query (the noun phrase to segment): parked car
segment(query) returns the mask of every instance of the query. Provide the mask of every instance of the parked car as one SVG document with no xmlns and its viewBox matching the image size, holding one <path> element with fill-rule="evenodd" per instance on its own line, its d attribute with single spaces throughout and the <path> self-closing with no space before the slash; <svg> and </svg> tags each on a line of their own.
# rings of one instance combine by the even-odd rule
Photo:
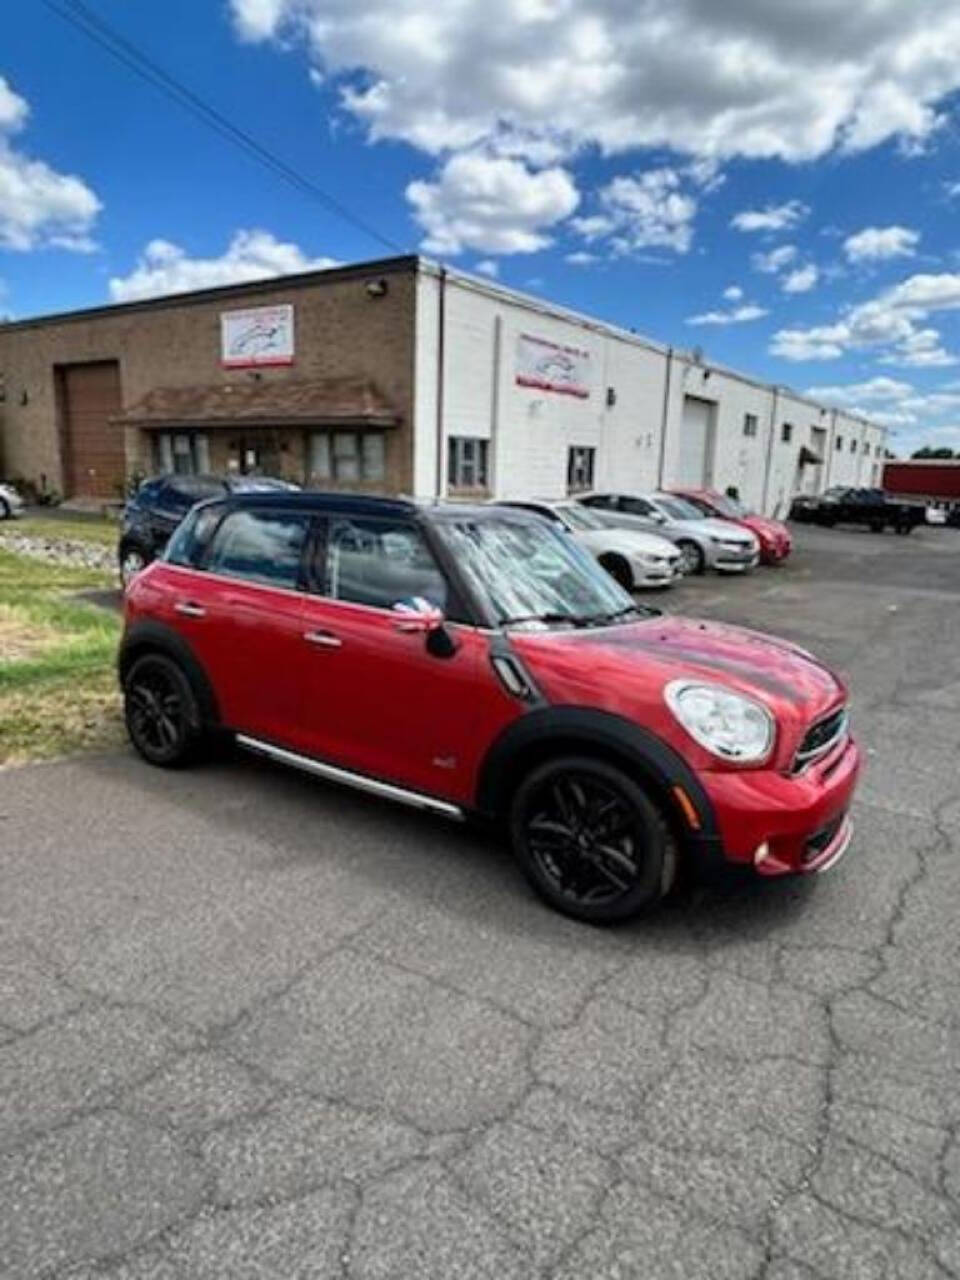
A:
<svg viewBox="0 0 960 1280">
<path fill-rule="evenodd" d="M 704 515 L 730 521 L 750 531 L 756 536 L 759 543 L 761 562 L 768 564 L 781 564 L 791 553 L 793 544 L 790 532 L 782 522 L 754 513 L 738 499 L 711 489 L 672 489 L 671 493 L 682 498 L 698 509 Z"/>
<path fill-rule="evenodd" d="M 591 493 L 578 500 L 599 514 L 611 526 L 656 532 L 672 541 L 680 550 L 684 574 L 701 574 L 708 568 L 729 572 L 743 572 L 754 568 L 759 561 L 759 541 L 752 532 L 732 525 L 729 521 L 708 517 L 687 501 L 667 493 L 632 494 L 618 493 Z"/>
<path fill-rule="evenodd" d="M 738 863 L 765 877 L 825 870 L 845 852 L 851 837 L 849 810 L 859 767 L 859 752 L 849 733 L 845 685 L 813 657 L 789 643 L 728 625 L 669 618 L 634 602 L 574 539 L 533 513 L 493 505 L 429 504 L 330 493 L 226 495 L 193 508 L 159 559 L 134 579 L 127 594 L 119 667 L 128 733 L 137 752 L 154 766 L 183 766 L 212 732 L 230 731 L 243 748 L 333 781 L 456 819 L 480 817 L 503 830 L 534 887 L 555 908 L 586 921 L 612 921 L 630 916 L 669 891 L 682 861 L 698 866 Z"/>
<path fill-rule="evenodd" d="M 297 488 L 282 480 L 253 475 L 187 475 L 167 474 L 146 480 L 124 507 L 118 546 L 118 560 L 122 585 L 126 588 L 134 576 L 162 552 L 170 536 L 193 505 L 200 501 L 229 493 L 283 491 Z"/>
<path fill-rule="evenodd" d="M 24 509 L 24 505 L 20 494 L 12 485 L 5 483 L 0 483 L 0 520 L 5 520 L 22 516 Z"/>
<path fill-rule="evenodd" d="M 636 530 L 615 529 L 606 524 L 600 516 L 579 504 L 571 501 L 518 501 L 501 502 L 497 504 L 533 512 L 553 521 L 579 541 L 625 590 L 671 587 L 682 576 L 681 554 L 673 543 L 659 535 Z"/>
<path fill-rule="evenodd" d="M 801 495 L 794 498 L 790 510 L 790 518 L 799 522 L 815 523 L 827 527 L 843 524 L 863 525 L 875 532 L 883 532 L 885 528 L 892 528 L 899 534 L 910 534 L 915 527 L 926 523 L 926 509 L 924 505 L 900 501 L 877 489 L 863 489 L 834 486 L 817 496 Z"/>
</svg>

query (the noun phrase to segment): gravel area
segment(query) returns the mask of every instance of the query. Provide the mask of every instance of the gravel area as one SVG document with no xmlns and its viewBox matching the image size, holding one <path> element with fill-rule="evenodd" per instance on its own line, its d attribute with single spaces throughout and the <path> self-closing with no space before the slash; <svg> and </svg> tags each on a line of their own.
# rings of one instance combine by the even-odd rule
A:
<svg viewBox="0 0 960 1280">
<path fill-rule="evenodd" d="M 57 538 L 44 535 L 39 536 L 0 528 L 0 549 L 49 563 L 84 569 L 111 571 L 116 567 L 115 549 L 93 543 L 67 538 Z"/>
</svg>

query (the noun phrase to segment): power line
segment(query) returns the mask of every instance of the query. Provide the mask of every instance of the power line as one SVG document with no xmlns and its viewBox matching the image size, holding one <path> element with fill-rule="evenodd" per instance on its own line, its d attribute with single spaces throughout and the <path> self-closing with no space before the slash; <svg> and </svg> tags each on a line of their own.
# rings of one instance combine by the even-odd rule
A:
<svg viewBox="0 0 960 1280">
<path fill-rule="evenodd" d="M 64 21 L 70 24 L 143 79 L 168 96 L 214 131 L 244 151 L 277 176 L 392 252 L 403 254 L 408 251 L 380 232 L 308 178 L 271 152 L 257 140 L 165 70 L 92 11 L 80 0 L 42 0 L 46 7 Z"/>
</svg>

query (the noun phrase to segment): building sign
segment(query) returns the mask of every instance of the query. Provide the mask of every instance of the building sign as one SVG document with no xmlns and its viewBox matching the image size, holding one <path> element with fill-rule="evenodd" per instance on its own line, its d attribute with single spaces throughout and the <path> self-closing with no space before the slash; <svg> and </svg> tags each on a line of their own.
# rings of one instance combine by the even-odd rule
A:
<svg viewBox="0 0 960 1280">
<path fill-rule="evenodd" d="M 522 333 L 517 339 L 516 356 L 516 383 L 521 386 L 587 399 L 590 394 L 590 356 L 588 352 L 574 347 L 560 345 Z"/>
<path fill-rule="evenodd" d="M 221 313 L 222 365 L 227 368 L 243 368 L 274 365 L 288 365 L 294 363 L 294 310 L 291 304 L 232 311 Z"/>
</svg>

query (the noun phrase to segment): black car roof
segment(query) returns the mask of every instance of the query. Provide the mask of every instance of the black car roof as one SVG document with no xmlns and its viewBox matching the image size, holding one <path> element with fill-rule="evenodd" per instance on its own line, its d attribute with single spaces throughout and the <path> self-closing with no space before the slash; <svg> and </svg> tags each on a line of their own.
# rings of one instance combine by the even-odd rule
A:
<svg viewBox="0 0 960 1280">
<path fill-rule="evenodd" d="M 538 516 L 520 509 L 487 504 L 473 504 L 324 491 L 264 491 L 225 494 L 210 501 L 234 508 L 254 507 L 290 511 L 336 511 L 360 516 L 406 518 L 417 516 L 440 521 L 464 519 L 492 521 L 507 514 L 518 519 L 539 520 Z"/>
</svg>

